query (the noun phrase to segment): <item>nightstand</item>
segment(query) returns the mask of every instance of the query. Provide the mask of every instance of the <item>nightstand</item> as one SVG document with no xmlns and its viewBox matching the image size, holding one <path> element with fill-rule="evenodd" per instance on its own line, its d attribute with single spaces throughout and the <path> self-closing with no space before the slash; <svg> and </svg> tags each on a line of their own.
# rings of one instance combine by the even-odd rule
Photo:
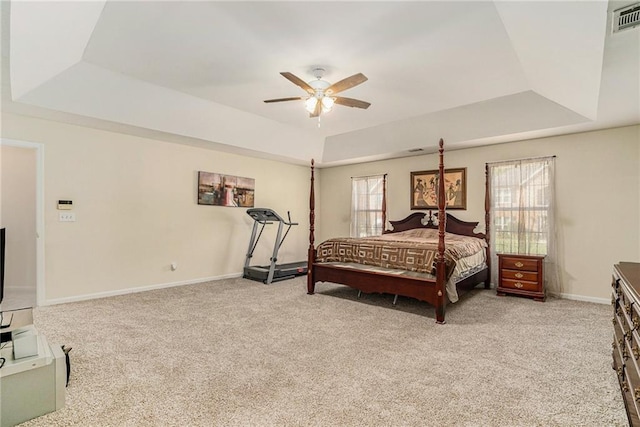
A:
<svg viewBox="0 0 640 427">
<path fill-rule="evenodd" d="M 497 294 L 501 296 L 508 294 L 530 297 L 542 302 L 546 299 L 544 284 L 544 271 L 543 267 L 544 255 L 497 254 L 499 263 L 499 277 L 498 281 Z"/>
</svg>

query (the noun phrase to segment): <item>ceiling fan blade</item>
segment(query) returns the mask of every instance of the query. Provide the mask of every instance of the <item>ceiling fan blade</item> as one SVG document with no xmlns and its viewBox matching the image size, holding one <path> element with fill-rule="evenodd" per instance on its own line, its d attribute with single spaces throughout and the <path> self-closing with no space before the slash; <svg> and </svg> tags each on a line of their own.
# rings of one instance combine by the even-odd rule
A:
<svg viewBox="0 0 640 427">
<path fill-rule="evenodd" d="M 300 100 L 305 99 L 302 97 L 291 97 L 287 98 L 283 98 L 275 99 L 264 100 L 265 103 L 270 103 L 288 101 Z"/>
<path fill-rule="evenodd" d="M 355 99 L 342 97 L 335 97 L 334 99 L 335 103 L 341 105 L 349 107 L 353 107 L 358 108 L 367 109 L 371 104 L 368 102 L 363 101 Z"/>
<path fill-rule="evenodd" d="M 280 74 L 293 83 L 300 87 L 304 90 L 310 94 L 315 94 L 315 91 L 309 84 L 298 77 L 289 72 L 281 72 Z"/>
<path fill-rule="evenodd" d="M 327 88 L 325 92 L 327 95 L 331 95 L 336 94 L 343 91 L 351 88 L 364 82 L 369 79 L 361 73 L 359 73 L 344 79 L 334 84 Z"/>
<path fill-rule="evenodd" d="M 315 108 L 313 113 L 310 113 L 310 118 L 312 118 L 320 116 L 322 109 L 322 104 L 319 100 L 316 104 Z"/>
</svg>

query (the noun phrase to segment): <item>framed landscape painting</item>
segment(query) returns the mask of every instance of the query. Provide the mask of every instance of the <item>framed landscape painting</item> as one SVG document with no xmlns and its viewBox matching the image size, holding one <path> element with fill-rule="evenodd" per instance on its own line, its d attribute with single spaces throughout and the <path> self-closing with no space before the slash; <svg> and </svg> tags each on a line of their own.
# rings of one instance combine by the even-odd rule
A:
<svg viewBox="0 0 640 427">
<path fill-rule="evenodd" d="M 418 210 L 437 209 L 439 172 L 438 170 L 411 172 L 411 210 Z M 445 200 L 447 209 L 458 209 L 462 210 L 466 209 L 466 168 L 459 168 L 455 169 L 445 169 Z"/>
<path fill-rule="evenodd" d="M 226 175 L 215 173 L 198 171 L 198 205 L 205 205 L 224 206 L 239 207 L 254 207 L 255 179 Z"/>
</svg>

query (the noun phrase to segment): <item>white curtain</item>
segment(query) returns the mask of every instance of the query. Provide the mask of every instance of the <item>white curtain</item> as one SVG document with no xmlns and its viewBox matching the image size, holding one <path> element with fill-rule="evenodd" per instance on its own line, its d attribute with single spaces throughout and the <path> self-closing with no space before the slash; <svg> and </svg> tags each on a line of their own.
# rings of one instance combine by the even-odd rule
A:
<svg viewBox="0 0 640 427">
<path fill-rule="evenodd" d="M 492 266 L 492 282 L 497 284 L 498 264 L 496 253 L 505 253 L 539 255 L 546 255 L 544 264 L 546 287 L 548 294 L 557 295 L 561 293 L 557 264 L 557 250 L 555 196 L 555 156 L 489 163 L 491 224 L 490 231 Z"/>
<path fill-rule="evenodd" d="M 364 237 L 368 236 L 381 235 L 383 230 L 382 215 L 383 183 L 384 175 L 373 175 L 375 176 L 360 177 L 352 178 L 352 191 L 351 218 L 350 237 Z"/>
</svg>

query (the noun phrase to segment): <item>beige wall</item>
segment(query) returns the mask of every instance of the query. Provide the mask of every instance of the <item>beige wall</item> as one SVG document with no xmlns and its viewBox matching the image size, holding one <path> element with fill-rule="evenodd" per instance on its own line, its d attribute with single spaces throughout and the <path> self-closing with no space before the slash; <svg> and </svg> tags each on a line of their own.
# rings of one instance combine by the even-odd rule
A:
<svg viewBox="0 0 640 427">
<path fill-rule="evenodd" d="M 466 167 L 468 182 L 468 210 L 451 212 L 463 220 L 480 221 L 484 231 L 484 168 L 486 162 L 538 156 L 556 155 L 556 186 L 557 194 L 560 272 L 564 295 L 587 299 L 608 299 L 612 265 L 619 261 L 640 262 L 640 156 L 639 125 L 616 129 L 445 152 L 445 166 L 451 168 Z M 436 154 L 322 169 L 323 188 L 328 190 L 321 193 L 318 203 L 320 229 L 319 240 L 349 233 L 350 177 L 388 172 L 388 219 L 401 219 L 410 213 L 410 171 L 437 169 L 438 161 Z"/>
<path fill-rule="evenodd" d="M 190 282 L 241 274 L 253 222 L 243 208 L 237 208 L 197 205 L 196 184 L 198 170 L 255 178 L 257 207 L 270 207 L 285 216 L 288 210 L 300 225 L 293 228 L 279 253 L 279 262 L 305 260 L 308 243 L 308 197 L 299 196 L 308 193 L 308 168 L 153 140 L 3 113 L 2 138 L 44 143 L 45 302 L 56 302 Z M 273 225 L 266 229 L 254 255 L 254 264 L 268 264 L 276 231 Z M 59 199 L 73 199 L 76 222 L 59 222 L 56 206 Z M 175 272 L 169 268 L 173 261 L 179 266 Z"/>
<path fill-rule="evenodd" d="M 284 215 L 289 210 L 300 225 L 292 230 L 281 250 L 279 262 L 305 260 L 308 243 L 308 194 L 309 172 L 307 167 L 258 159 L 3 113 L 2 137 L 44 143 L 45 302 L 57 302 L 241 274 L 252 224 L 244 209 L 196 205 L 197 170 L 256 178 L 256 206 L 270 207 Z M 587 299 L 608 299 L 611 265 L 619 260 L 640 261 L 640 157 L 639 126 L 447 152 L 445 156 L 446 167 L 466 167 L 468 180 L 468 210 L 455 212 L 462 220 L 483 220 L 484 216 L 484 162 L 544 155 L 557 155 L 557 183 L 561 274 L 565 294 Z M 316 242 L 332 236 L 349 233 L 350 177 L 378 173 L 388 173 L 388 218 L 397 219 L 409 214 L 410 189 L 409 172 L 437 168 L 437 155 L 427 155 L 316 170 Z M 256 251 L 254 264 L 267 264 L 275 235 L 275 227 L 266 231 Z M 55 203 L 60 199 L 73 199 L 77 221 L 72 223 L 59 222 Z M 176 271 L 169 270 L 171 262 L 179 263 Z"/>
<path fill-rule="evenodd" d="M 6 291 L 2 306 L 3 311 L 35 305 L 36 299 L 36 154 L 35 148 L 27 148 L 4 145 L 0 145 L 1 198 L 0 205 L 1 218 L 0 226 L 7 229 L 5 269 L 5 281 Z"/>
</svg>

